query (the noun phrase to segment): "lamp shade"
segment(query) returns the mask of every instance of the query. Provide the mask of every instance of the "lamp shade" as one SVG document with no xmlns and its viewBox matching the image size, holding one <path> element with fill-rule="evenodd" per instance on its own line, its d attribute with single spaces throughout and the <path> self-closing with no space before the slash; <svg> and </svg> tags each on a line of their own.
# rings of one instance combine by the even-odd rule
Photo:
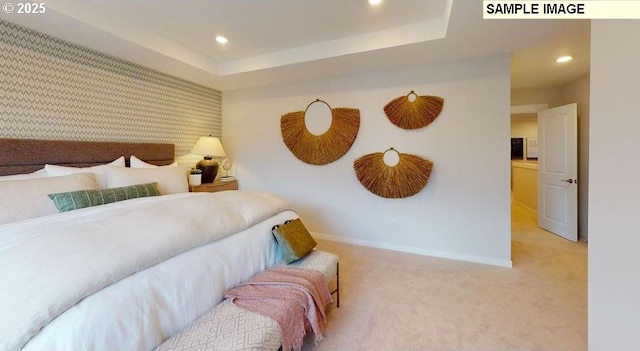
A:
<svg viewBox="0 0 640 351">
<path fill-rule="evenodd" d="M 221 143 L 217 137 L 201 137 L 192 149 L 190 153 L 204 156 L 203 160 L 199 161 L 195 167 L 202 170 L 202 183 L 213 183 L 217 174 L 219 166 L 218 162 L 211 157 L 225 157 L 226 155 Z"/>
<path fill-rule="evenodd" d="M 194 147 L 192 149 L 190 153 L 204 156 L 219 157 L 226 157 L 225 152 L 219 138 L 210 136 L 208 137 L 200 137 Z"/>
</svg>

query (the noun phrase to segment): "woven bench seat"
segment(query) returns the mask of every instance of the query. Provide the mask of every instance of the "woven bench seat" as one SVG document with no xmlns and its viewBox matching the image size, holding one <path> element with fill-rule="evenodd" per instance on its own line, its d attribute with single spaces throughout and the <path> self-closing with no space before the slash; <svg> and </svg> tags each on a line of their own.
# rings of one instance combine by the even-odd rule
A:
<svg viewBox="0 0 640 351">
<path fill-rule="evenodd" d="M 167 340 L 156 348 L 155 351 L 197 351 L 264 350 L 278 350 L 281 345 L 281 333 L 278 324 L 271 319 L 259 314 L 241 308 L 226 299 L 197 320 L 190 326 Z M 337 277 L 336 288 L 331 294 L 336 294 L 336 306 L 339 306 L 339 275 L 338 256 L 334 254 L 317 250 L 313 251 L 303 258 L 288 265 L 289 266 L 311 269 L 322 273 L 328 283 L 335 275 Z"/>
</svg>

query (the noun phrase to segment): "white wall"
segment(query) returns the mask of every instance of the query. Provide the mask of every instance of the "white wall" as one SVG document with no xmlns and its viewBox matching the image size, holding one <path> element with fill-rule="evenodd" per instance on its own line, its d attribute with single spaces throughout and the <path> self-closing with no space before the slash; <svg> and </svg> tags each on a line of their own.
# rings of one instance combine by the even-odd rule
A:
<svg viewBox="0 0 640 351">
<path fill-rule="evenodd" d="M 579 220 L 578 229 L 581 236 L 587 238 L 588 236 L 588 206 L 589 166 L 589 127 L 590 105 L 590 77 L 588 74 L 565 86 L 561 87 L 561 100 L 560 105 L 572 103 L 577 103 L 578 125 L 578 206 Z"/>
<path fill-rule="evenodd" d="M 635 160 L 640 152 L 639 136 L 640 126 L 637 109 L 640 81 L 640 71 L 637 66 L 640 61 L 640 46 L 630 44 L 626 39 L 640 35 L 640 20 L 593 20 L 591 28 L 591 87 L 590 142 L 589 227 L 590 231 L 588 292 L 589 314 L 589 351 L 619 350 L 637 350 L 640 344 L 640 275 L 637 271 L 640 267 L 640 232 L 638 223 L 640 191 L 640 167 Z"/>
<path fill-rule="evenodd" d="M 537 114 L 511 114 L 511 137 L 537 137 L 538 133 L 537 122 Z"/>
<path fill-rule="evenodd" d="M 223 93 L 223 136 L 226 148 L 235 161 L 241 189 L 257 189 L 273 191 L 289 199 L 311 231 L 326 234 L 322 237 L 348 242 L 499 265 L 510 265 L 509 152 L 509 57 L 503 56 L 416 70 L 400 70 L 319 82 Z M 317 97 L 335 107 L 360 108 L 361 126 L 355 142 L 347 154 L 335 162 L 324 166 L 308 165 L 295 158 L 283 143 L 279 127 L 281 114 L 302 110 Z M 361 186 L 353 172 L 353 161 L 364 154 L 383 151 L 392 146 L 402 152 L 420 155 L 434 162 L 434 169 L 426 188 L 415 196 L 404 199 L 386 199 L 378 197 Z M 436 95 L 445 98 L 443 113 L 427 128 L 411 131 L 403 130 L 390 123 L 383 111 L 384 105 L 395 97 L 408 94 L 412 89 L 421 95 Z"/>
<path fill-rule="evenodd" d="M 539 104 L 548 103 L 550 108 L 561 105 L 560 102 L 561 95 L 560 88 L 556 87 L 551 87 L 547 88 L 531 88 L 515 89 L 511 91 L 511 106 L 524 105 Z"/>
</svg>

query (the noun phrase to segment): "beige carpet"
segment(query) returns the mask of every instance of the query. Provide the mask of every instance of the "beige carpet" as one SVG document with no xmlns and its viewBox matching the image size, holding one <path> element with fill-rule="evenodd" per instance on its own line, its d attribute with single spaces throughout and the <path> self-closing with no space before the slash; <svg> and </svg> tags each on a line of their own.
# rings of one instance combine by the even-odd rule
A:
<svg viewBox="0 0 640 351">
<path fill-rule="evenodd" d="M 516 350 L 557 350 L 566 351 L 587 350 L 587 248 L 585 243 L 572 243 L 538 228 L 532 215 L 514 206 L 512 221 L 513 238 L 512 245 L 513 268 L 502 268 L 325 241 L 319 241 L 319 248 L 340 254 L 341 288 L 341 308 L 329 307 L 324 339 L 317 345 L 307 336 L 304 350 Z"/>
</svg>

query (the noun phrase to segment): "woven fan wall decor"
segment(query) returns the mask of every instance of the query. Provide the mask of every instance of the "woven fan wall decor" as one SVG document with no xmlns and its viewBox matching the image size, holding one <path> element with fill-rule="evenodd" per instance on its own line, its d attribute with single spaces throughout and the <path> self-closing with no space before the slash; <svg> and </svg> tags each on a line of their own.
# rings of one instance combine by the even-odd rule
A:
<svg viewBox="0 0 640 351">
<path fill-rule="evenodd" d="M 344 108 L 331 108 L 327 102 L 317 99 L 308 105 L 305 111 L 300 111 L 288 113 L 282 116 L 280 125 L 283 141 L 289 149 L 297 158 L 306 163 L 316 165 L 324 165 L 335 161 L 344 155 L 351 147 L 358 133 L 360 122 L 360 114 L 358 109 Z M 330 108 L 332 117 L 331 125 L 327 131 L 321 135 L 314 135 L 306 128 L 305 121 L 305 113 L 313 103 L 324 103 Z"/>
<path fill-rule="evenodd" d="M 428 125 L 436 119 L 440 114 L 442 110 L 444 102 L 443 98 L 435 96 L 418 96 L 413 90 L 406 96 L 402 96 L 394 99 L 387 104 L 384 108 L 384 112 L 392 123 L 403 129 L 416 129 L 424 127 Z M 412 101 L 413 97 L 416 99 Z"/>
<path fill-rule="evenodd" d="M 354 169 L 357 177 L 361 184 L 372 193 L 385 198 L 403 198 L 415 195 L 423 189 L 426 185 L 430 176 L 433 166 L 432 162 L 415 155 L 400 153 L 392 147 L 384 152 L 374 153 L 365 155 L 354 161 Z M 387 165 L 384 161 L 384 154 L 391 151 L 398 153 L 398 163 L 393 166 Z"/>
</svg>

